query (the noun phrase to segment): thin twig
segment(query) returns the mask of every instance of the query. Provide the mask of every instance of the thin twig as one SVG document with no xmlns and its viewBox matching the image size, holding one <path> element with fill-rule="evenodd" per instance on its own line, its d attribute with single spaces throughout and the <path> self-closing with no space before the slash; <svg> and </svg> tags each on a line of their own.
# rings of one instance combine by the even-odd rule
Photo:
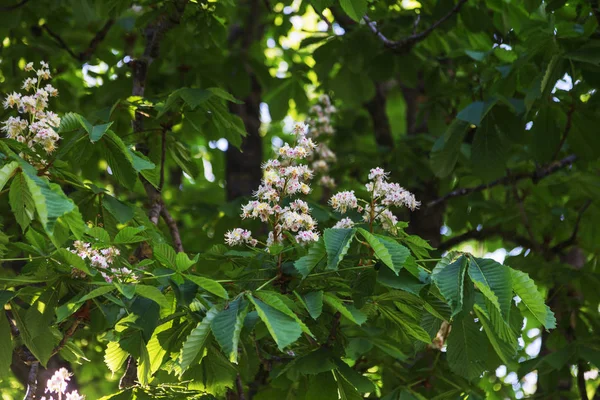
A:
<svg viewBox="0 0 600 400">
<path fill-rule="evenodd" d="M 333 25 L 332 24 L 325 16 L 322 11 L 321 11 L 316 7 L 315 6 L 313 2 L 310 2 L 310 4 L 313 9 L 322 20 L 327 24 L 328 28 L 329 31 L 333 33 L 334 31 Z"/>
<path fill-rule="evenodd" d="M 404 52 L 410 50 L 414 45 L 423 40 L 433 32 L 439 26 L 455 14 L 458 13 L 467 0 L 459 0 L 449 13 L 433 23 L 430 27 L 419 33 L 414 33 L 411 35 L 400 40 L 394 41 L 387 38 L 377 27 L 376 23 L 367 16 L 365 15 L 363 18 L 369 28 L 383 43 L 387 47 L 396 52 Z"/>
<path fill-rule="evenodd" d="M 98 46 L 104 39 L 115 22 L 113 19 L 109 19 L 95 35 L 90 42 L 86 49 L 78 54 L 74 52 L 62 37 L 52 30 L 45 24 L 41 27 L 65 50 L 66 50 L 71 57 L 80 62 L 84 62 L 90 59 L 90 58 L 97 48 Z"/>
<path fill-rule="evenodd" d="M 572 117 L 575 110 L 575 106 L 573 105 L 572 104 L 567 113 L 567 119 L 564 131 L 560 142 L 553 156 L 553 160 L 557 158 L 566 140 L 571 128 L 572 124 Z"/>
<path fill-rule="evenodd" d="M 176 222 L 168 210 L 166 206 L 163 201 L 160 212 L 164 220 L 169 228 L 173 241 L 173 243 L 177 252 L 184 252 L 184 250 L 179 230 Z"/>
<path fill-rule="evenodd" d="M 523 198 L 519 194 L 516 184 L 512 184 L 513 192 L 519 211 L 522 220 L 531 241 L 534 246 L 534 249 L 539 252 L 540 248 L 539 244 L 536 240 L 524 206 Z"/>
<path fill-rule="evenodd" d="M 77 60 L 79 60 L 78 56 L 68 45 L 62 38 L 62 37 L 50 29 L 46 23 L 42 27 L 51 37 L 55 39 L 55 40 L 59 45 L 61 47 L 68 52 L 68 54 L 72 57 Z"/>
<path fill-rule="evenodd" d="M 559 243 L 551 248 L 554 253 L 558 253 L 570 246 L 575 244 L 581 220 L 584 213 L 588 209 L 592 202 L 592 200 L 587 200 L 584 204 L 580 209 L 571 235 L 568 239 L 564 241 Z"/>
<path fill-rule="evenodd" d="M 573 154 L 566 157 L 558 161 L 553 162 L 543 167 L 537 169 L 531 173 L 520 173 L 513 175 L 508 175 L 488 183 L 469 188 L 461 188 L 453 191 L 427 204 L 427 207 L 432 207 L 438 204 L 446 201 L 451 198 L 468 195 L 472 193 L 481 191 L 500 185 L 516 182 L 525 179 L 531 179 L 533 183 L 537 183 L 544 178 L 564 168 L 573 164 L 576 160 L 577 156 Z"/>
<path fill-rule="evenodd" d="M 68 341 L 73 335 L 83 320 L 85 318 L 81 317 L 78 317 L 73 323 L 65 333 L 63 337 L 59 343 L 55 348 L 52 353 L 52 355 L 54 355 L 58 353 L 66 345 Z"/>
</svg>

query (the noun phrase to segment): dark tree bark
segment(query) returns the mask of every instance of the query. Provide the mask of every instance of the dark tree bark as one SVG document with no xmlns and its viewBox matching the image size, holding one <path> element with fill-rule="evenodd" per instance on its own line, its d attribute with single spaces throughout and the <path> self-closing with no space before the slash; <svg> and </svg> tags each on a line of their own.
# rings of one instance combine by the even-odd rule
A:
<svg viewBox="0 0 600 400">
<path fill-rule="evenodd" d="M 239 51 L 243 65 L 243 70 L 248 76 L 251 84 L 249 94 L 242 99 L 243 104 L 232 104 L 229 109 L 242 119 L 247 133 L 239 149 L 230 146 L 226 152 L 226 171 L 225 169 L 227 199 L 230 201 L 242 196 L 249 196 L 258 186 L 262 177 L 261 165 L 263 156 L 262 145 L 260 134 L 260 107 L 262 91 L 258 79 L 249 62 L 248 53 L 253 43 L 262 39 L 264 28 L 260 21 L 264 4 L 258 0 L 246 0 L 240 6 L 248 9 L 244 26 L 232 26 L 230 33 L 230 45 L 234 46 L 234 42 L 240 41 Z"/>
<path fill-rule="evenodd" d="M 388 117 L 386 111 L 386 106 L 387 100 L 386 96 L 385 83 L 375 83 L 376 94 L 369 102 L 365 103 L 365 107 L 369 113 L 372 121 L 375 139 L 377 144 L 382 147 L 393 148 L 394 146 L 394 142 Z"/>
</svg>

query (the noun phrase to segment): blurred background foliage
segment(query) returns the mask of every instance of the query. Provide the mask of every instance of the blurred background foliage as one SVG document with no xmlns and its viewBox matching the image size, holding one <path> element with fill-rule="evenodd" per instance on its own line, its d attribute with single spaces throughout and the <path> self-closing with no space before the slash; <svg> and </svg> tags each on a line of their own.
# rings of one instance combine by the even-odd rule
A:
<svg viewBox="0 0 600 400">
<path fill-rule="evenodd" d="M 239 206 L 259 184 L 261 162 L 288 139 L 295 121 L 302 121 L 320 93 L 328 94 L 336 105 L 335 130 L 330 146 L 339 157 L 331 172 L 340 189 L 359 189 L 370 167 L 381 166 L 391 171 L 392 178 L 415 193 L 422 204 L 420 211 L 403 217 L 410 222 L 409 231 L 427 239 L 439 255 L 453 248 L 490 255 L 530 274 L 545 291 L 559 325 L 551 334 L 524 326 L 520 363 L 502 367 L 478 383 L 490 398 L 595 398 L 600 357 L 597 262 L 600 249 L 599 160 L 600 12 L 597 1 L 571 0 L 312 0 L 216 0 L 181 1 L 3 0 L 0 4 L 0 94 L 19 89 L 25 62 L 49 60 L 60 96 L 54 111 L 80 113 L 95 125 L 113 121 L 112 130 L 128 143 L 135 143 L 156 161 L 162 131 L 166 132 L 167 156 L 163 199 L 179 226 L 185 250 L 200 253 L 221 242 L 225 231 L 237 225 Z M 102 151 L 91 145 L 68 154 L 71 171 L 104 188 L 128 207 L 147 207 L 147 194 L 139 183 L 128 188 L 117 184 Z M 109 376 L 102 362 L 103 350 L 94 337 L 76 338 L 91 362 L 73 367 L 81 390 L 93 399 L 116 388 L 116 377 Z M 230 126 L 205 110 L 198 111 L 172 96 L 180 88 L 223 88 L 244 104 L 229 104 L 229 111 L 238 117 Z M 151 22 L 164 15 L 173 23 L 158 39 L 142 97 L 131 95 L 136 61 L 148 49 Z M 313 199 L 314 214 L 325 227 L 335 219 L 322 205 L 329 189 L 316 187 Z M 99 203 L 84 219 L 95 221 L 100 217 L 109 232 L 120 223 Z M 142 131 L 132 132 L 131 121 L 135 108 L 147 112 Z M 3 399 L 12 399 L 22 388 L 14 378 L 1 389 Z M 409 373 L 423 385 L 431 385 L 428 373 L 414 367 Z M 4 234 L 15 237 L 21 234 L 13 220 L 5 220 Z M 2 217 L 11 213 L 7 202 L 0 202 Z M 169 236 L 167 224 L 158 225 Z M 240 141 L 239 130 L 248 134 Z M 93 196 L 78 201 L 97 201 Z"/>
</svg>

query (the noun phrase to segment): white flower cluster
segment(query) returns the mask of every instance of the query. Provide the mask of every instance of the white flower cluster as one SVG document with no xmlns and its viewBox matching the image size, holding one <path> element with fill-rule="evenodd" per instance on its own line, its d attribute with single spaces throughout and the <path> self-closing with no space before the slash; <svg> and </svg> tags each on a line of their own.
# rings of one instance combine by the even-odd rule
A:
<svg viewBox="0 0 600 400">
<path fill-rule="evenodd" d="M 330 198 L 329 203 L 335 210 L 343 214 L 350 209 L 354 209 L 363 214 L 363 221 L 370 224 L 376 221 L 380 222 L 383 229 L 395 234 L 397 233 L 396 226 L 398 219 L 388 207 L 395 206 L 397 207 L 404 206 L 414 211 L 420 206 L 414 195 L 396 183 L 386 181 L 388 174 L 381 168 L 378 167 L 370 170 L 368 177 L 370 181 L 365 185 L 371 196 L 370 202 L 361 199 L 357 199 L 353 191 L 344 191 L 336 194 Z M 355 223 L 349 218 L 344 218 L 337 223 L 333 228 L 351 228 Z M 364 207 L 359 205 L 359 201 L 365 203 Z"/>
<path fill-rule="evenodd" d="M 270 160 L 263 164 L 263 176 L 260 186 L 254 195 L 256 199 L 251 201 L 242 207 L 241 218 L 259 219 L 270 224 L 272 228 L 268 235 L 267 246 L 282 242 L 286 231 L 296 234 L 295 238 L 298 243 L 305 244 L 319 240 L 319 234 L 315 231 L 316 223 L 310 214 L 310 210 L 307 203 L 299 199 L 294 200 L 287 207 L 281 204 L 284 198 L 302 194 L 308 194 L 311 190 L 309 183 L 313 176 L 313 171 L 299 162 L 312 156 L 316 146 L 312 139 L 306 136 L 306 128 L 299 124 L 294 130 L 296 137 L 296 142 L 293 147 L 286 144 L 279 149 L 277 158 Z M 229 245 L 248 244 L 254 246 L 259 242 L 252 238 L 252 232 L 237 228 L 225 233 L 225 242 Z"/>
<path fill-rule="evenodd" d="M 105 281 L 110 283 L 114 280 L 120 281 L 135 280 L 134 272 L 125 266 L 120 268 L 112 266 L 120 252 L 116 247 L 110 247 L 102 249 L 94 249 L 90 243 L 77 240 L 74 243 L 74 249 L 69 249 L 72 253 L 77 255 L 84 260 L 88 259 L 91 266 L 100 272 Z M 83 278 L 86 274 L 82 271 L 74 269 L 72 273 L 74 277 Z"/>
<path fill-rule="evenodd" d="M 252 238 L 250 231 L 241 228 L 237 228 L 230 231 L 225 234 L 225 242 L 230 246 L 240 245 L 246 243 L 254 247 L 258 243 L 256 239 Z"/>
<path fill-rule="evenodd" d="M 25 66 L 25 71 L 35 71 L 36 77 L 25 79 L 22 87 L 28 94 L 13 92 L 6 97 L 3 103 L 4 109 L 13 108 L 21 115 L 14 117 L 9 117 L 3 124 L 0 130 L 6 133 L 6 137 L 13 139 L 25 144 L 37 154 L 41 148 L 45 153 L 50 154 L 56 150 L 58 141 L 60 137 L 56 132 L 60 123 L 60 119 L 56 113 L 47 110 L 49 98 L 58 96 L 58 91 L 50 83 L 43 86 L 42 82 L 51 78 L 48 64 L 42 61 L 39 69 L 35 69 L 32 62 Z M 43 166 L 47 163 L 39 153 L 39 160 L 31 160 L 34 164 Z"/>
<path fill-rule="evenodd" d="M 325 94 L 320 96 L 317 104 L 310 108 L 308 123 L 311 128 L 307 135 L 315 139 L 322 136 L 332 136 L 335 132 L 332 123 L 332 116 L 337 112 L 336 108 L 332 105 L 329 97 Z M 335 182 L 333 178 L 328 175 L 329 169 L 329 164 L 336 162 L 337 158 L 335 154 L 327 145 L 324 141 L 321 141 L 316 148 L 312 158 L 312 168 L 315 174 L 319 176 L 319 183 L 321 186 L 331 188 L 335 187 Z"/>
<path fill-rule="evenodd" d="M 63 400 L 63 394 L 65 395 L 64 400 L 84 400 L 85 397 L 79 394 L 77 390 L 66 393 L 68 383 L 66 382 L 70 380 L 71 375 L 66 368 L 61 368 L 54 373 L 54 374 L 47 382 L 45 393 L 53 393 L 58 395 L 57 400 Z M 56 400 L 52 395 L 48 397 L 45 396 L 40 399 L 42 400 Z"/>
</svg>

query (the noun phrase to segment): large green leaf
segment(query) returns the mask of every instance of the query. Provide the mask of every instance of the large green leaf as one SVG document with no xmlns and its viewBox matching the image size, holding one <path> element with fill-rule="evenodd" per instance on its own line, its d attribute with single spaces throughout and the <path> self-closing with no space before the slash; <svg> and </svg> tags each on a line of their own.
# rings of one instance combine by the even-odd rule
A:
<svg viewBox="0 0 600 400">
<path fill-rule="evenodd" d="M 358 325 L 362 325 L 367 320 L 367 316 L 362 313 L 362 312 L 351 305 L 346 305 L 338 298 L 331 294 L 325 293 L 323 297 L 324 302 L 331 306 L 334 310 L 338 312 L 346 318 L 351 321 Z"/>
<path fill-rule="evenodd" d="M 154 301 L 162 308 L 169 308 L 170 304 L 165 296 L 157 287 L 148 285 L 137 284 L 135 287 L 135 293 L 140 296 Z"/>
<path fill-rule="evenodd" d="M 105 352 L 104 359 L 105 363 L 108 367 L 111 372 L 116 373 L 122 366 L 127 358 L 128 354 L 120 345 L 119 342 L 113 341 L 108 343 Z"/>
<path fill-rule="evenodd" d="M 464 279 L 467 268 L 467 259 L 465 256 L 461 256 L 453 262 L 448 263 L 448 260 L 443 260 L 438 263 L 432 272 L 431 278 L 438 288 L 439 288 L 440 292 L 448 302 L 452 311 L 451 317 L 455 316 L 462 310 L 463 304 Z"/>
<path fill-rule="evenodd" d="M 18 167 L 19 163 L 15 161 L 11 161 L 0 168 L 0 190 L 2 190 L 8 181 L 12 176 L 14 172 Z"/>
<path fill-rule="evenodd" d="M 24 174 L 20 173 L 15 176 L 10 186 L 9 197 L 9 203 L 17 221 L 21 227 L 22 231 L 25 231 L 35 216 L 35 204 L 28 188 Z"/>
<path fill-rule="evenodd" d="M 358 22 L 364 17 L 367 11 L 367 0 L 339 0 L 341 6 L 345 13 L 351 18 L 355 21 Z"/>
<path fill-rule="evenodd" d="M 449 126 L 447 132 L 436 141 L 431 151 L 430 160 L 431 169 L 437 177 L 443 178 L 449 175 L 453 171 L 460 154 L 460 149 L 470 124 L 468 122 L 457 119 Z"/>
<path fill-rule="evenodd" d="M 228 299 L 228 294 L 221 284 L 211 279 L 199 276 L 194 275 L 186 274 L 184 277 L 199 286 L 203 289 L 219 297 L 224 299 Z"/>
<path fill-rule="evenodd" d="M 4 380 L 10 373 L 10 367 L 12 362 L 13 344 L 11 332 L 9 323 L 5 315 L 0 315 L 0 380 Z"/>
<path fill-rule="evenodd" d="M 380 235 L 375 235 L 362 228 L 357 229 L 367 241 L 373 250 L 376 257 L 378 258 L 397 275 L 404 265 L 406 260 L 410 254 L 410 251 L 405 247 L 401 245 L 394 240 Z"/>
<path fill-rule="evenodd" d="M 506 171 L 506 162 L 508 158 L 508 144 L 503 132 L 499 130 L 495 122 L 493 115 L 489 114 L 483 121 L 476 131 L 471 150 L 471 159 L 475 173 L 485 180 L 491 180 L 504 175 Z"/>
<path fill-rule="evenodd" d="M 274 292 L 264 291 L 260 291 L 253 294 L 268 305 L 292 318 L 301 326 L 303 332 L 311 336 L 314 336 L 307 326 L 303 323 L 300 319 L 282 300 L 282 298 L 287 299 L 279 294 Z"/>
<path fill-rule="evenodd" d="M 218 312 L 211 322 L 211 327 L 213 334 L 229 361 L 237 364 L 238 360 L 238 346 L 240 338 L 241 329 L 248 310 L 248 303 L 241 296 L 235 300 L 229 303 L 226 308 Z"/>
<path fill-rule="evenodd" d="M 190 332 L 181 349 L 178 358 L 182 374 L 189 368 L 200 352 L 206 345 L 211 329 L 211 324 L 218 312 L 214 306 L 206 314 L 202 321 Z"/>
<path fill-rule="evenodd" d="M 103 156 L 106 160 L 111 170 L 112 174 L 120 184 L 132 190 L 137 180 L 137 173 L 133 165 L 133 159 L 128 149 L 120 137 L 110 130 L 108 130 L 104 135 L 101 148 Z"/>
<path fill-rule="evenodd" d="M 347 253 L 356 231 L 355 229 L 325 229 L 323 236 L 328 259 L 327 260 L 327 270 L 337 270 L 339 264 Z"/>
<path fill-rule="evenodd" d="M 470 256 L 468 262 L 468 274 L 471 279 L 486 298 L 499 309 L 505 320 L 508 320 L 512 297 L 512 284 L 511 273 L 509 268 L 491 259 L 485 259 L 477 258 Z"/>
<path fill-rule="evenodd" d="M 454 320 L 451 330 L 447 339 L 447 360 L 451 370 L 458 374 L 470 380 L 478 378 L 485 370 L 485 365 L 484 354 L 488 344 L 485 334 L 474 321 L 472 316 L 467 312 L 463 312 Z"/>
<path fill-rule="evenodd" d="M 326 252 L 323 239 L 321 237 L 318 242 L 313 244 L 308 250 L 308 254 L 302 257 L 295 261 L 294 266 L 305 279 L 312 271 L 326 256 Z"/>
<path fill-rule="evenodd" d="M 44 178 L 38 176 L 37 171 L 23 160 L 21 160 L 20 165 L 25 176 L 25 180 L 34 202 L 40 221 L 48 233 L 52 234 L 55 225 L 58 218 L 70 212 L 76 208 L 72 200 L 66 197 L 61 188 L 56 184 L 50 183 Z"/>
<path fill-rule="evenodd" d="M 525 310 L 534 318 L 547 329 L 552 329 L 556 327 L 556 320 L 553 313 L 544 302 L 544 298 L 538 289 L 534 281 L 530 278 L 528 274 L 514 269 L 509 269 L 512 279 L 512 288 L 515 294 L 520 298 Z"/>
<path fill-rule="evenodd" d="M 266 304 L 260 300 L 248 294 L 248 298 L 254 305 L 259 317 L 263 321 L 272 337 L 275 341 L 280 350 L 295 342 L 299 338 L 302 333 L 302 329 L 295 319 L 276 309 Z"/>
<path fill-rule="evenodd" d="M 492 305 L 491 308 L 492 308 L 491 312 L 495 312 L 498 316 L 494 323 L 488 315 L 486 310 L 475 303 L 474 310 L 492 346 L 502 361 L 507 364 L 513 359 L 516 354 L 518 344 L 516 335 L 512 334 L 510 328 L 506 322 L 502 320 L 498 310 Z M 501 336 L 507 336 L 506 340 Z"/>
</svg>

